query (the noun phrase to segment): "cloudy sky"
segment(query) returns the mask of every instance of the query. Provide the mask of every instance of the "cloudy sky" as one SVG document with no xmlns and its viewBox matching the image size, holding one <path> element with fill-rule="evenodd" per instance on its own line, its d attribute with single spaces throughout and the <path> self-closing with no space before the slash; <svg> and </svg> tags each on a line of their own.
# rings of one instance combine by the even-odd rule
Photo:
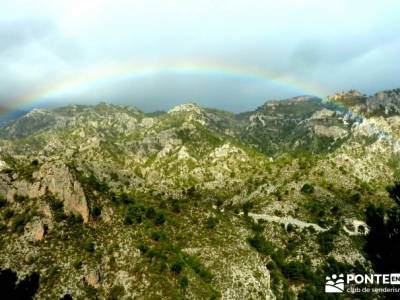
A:
<svg viewBox="0 0 400 300">
<path fill-rule="evenodd" d="M 95 103 L 101 101 L 134 105 L 146 111 L 169 108 L 178 103 L 194 101 L 202 105 L 237 111 L 251 109 L 269 99 L 277 99 L 303 94 L 314 94 L 322 96 L 338 91 L 354 88 L 368 94 L 381 90 L 400 87 L 400 1 L 351 0 L 322 1 L 318 0 L 241 1 L 235 0 L 170 1 L 162 0 L 71 0 L 67 1 L 49 0 L 2 0 L 0 6 L 0 107 L 29 108 L 35 106 L 60 105 L 68 103 Z"/>
</svg>

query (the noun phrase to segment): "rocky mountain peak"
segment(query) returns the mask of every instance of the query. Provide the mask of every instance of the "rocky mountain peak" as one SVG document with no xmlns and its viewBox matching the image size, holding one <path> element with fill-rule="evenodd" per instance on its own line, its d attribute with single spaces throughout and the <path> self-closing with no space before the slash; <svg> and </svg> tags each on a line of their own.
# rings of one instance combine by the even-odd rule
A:
<svg viewBox="0 0 400 300">
<path fill-rule="evenodd" d="M 332 100 L 337 101 L 351 97 L 359 97 L 364 96 L 359 91 L 352 89 L 346 92 L 342 91 L 342 92 L 335 93 L 334 95 L 330 96 L 328 96 L 328 99 Z"/>
<path fill-rule="evenodd" d="M 167 112 L 170 114 L 174 113 L 189 112 L 193 112 L 199 114 L 203 113 L 203 109 L 195 103 L 190 102 L 190 103 L 181 104 L 174 107 Z"/>
<path fill-rule="evenodd" d="M 379 92 L 370 97 L 367 98 L 366 103 L 368 111 L 374 111 L 381 110 L 385 115 L 392 114 L 400 114 L 400 89 L 396 89 L 392 90 Z"/>
<path fill-rule="evenodd" d="M 41 117 L 45 115 L 51 114 L 51 112 L 49 110 L 40 108 L 34 108 L 25 115 L 22 117 L 27 118 L 32 118 Z"/>
</svg>

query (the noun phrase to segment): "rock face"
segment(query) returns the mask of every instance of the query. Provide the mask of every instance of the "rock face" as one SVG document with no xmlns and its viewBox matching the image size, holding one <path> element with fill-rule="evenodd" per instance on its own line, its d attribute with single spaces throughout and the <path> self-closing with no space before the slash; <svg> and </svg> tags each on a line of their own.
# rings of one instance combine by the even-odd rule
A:
<svg viewBox="0 0 400 300">
<path fill-rule="evenodd" d="M 32 176 L 33 182 L 29 182 L 25 180 L 17 180 L 13 182 L 7 182 L 0 185 L 4 187 L 1 189 L 7 189 L 6 193 L 9 201 L 13 201 L 14 195 L 19 195 L 26 196 L 30 198 L 38 198 L 48 193 L 52 194 L 64 203 L 64 209 L 69 212 L 76 214 L 81 215 L 85 223 L 89 221 L 89 210 L 86 198 L 82 186 L 74 177 L 69 170 L 68 167 L 61 163 L 44 163 L 37 172 L 34 172 Z"/>
<path fill-rule="evenodd" d="M 379 92 L 372 96 L 367 98 L 366 103 L 369 111 L 383 110 L 385 115 L 386 114 L 395 113 L 400 113 L 400 89 L 395 89 L 395 90 Z"/>
<path fill-rule="evenodd" d="M 62 164 L 57 165 L 53 164 L 44 164 L 39 171 L 33 174 L 33 178 L 41 183 L 41 187 L 57 197 L 64 203 L 64 207 L 67 211 L 81 215 L 85 223 L 89 221 L 89 211 L 87 201 L 81 185 L 72 175 L 67 167 Z"/>
</svg>

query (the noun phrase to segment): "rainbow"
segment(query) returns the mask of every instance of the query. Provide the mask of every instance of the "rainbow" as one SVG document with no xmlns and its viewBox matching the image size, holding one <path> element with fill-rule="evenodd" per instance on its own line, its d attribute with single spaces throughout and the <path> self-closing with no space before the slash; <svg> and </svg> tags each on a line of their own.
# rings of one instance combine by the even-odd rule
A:
<svg viewBox="0 0 400 300">
<path fill-rule="evenodd" d="M 292 76 L 287 75 L 283 76 L 259 67 L 249 67 L 238 65 L 199 61 L 194 61 L 173 63 L 141 64 L 133 63 L 115 64 L 100 68 L 88 70 L 72 77 L 65 78 L 59 81 L 55 81 L 48 84 L 10 101 L 5 105 L 6 109 L 0 107 L 0 115 L 23 106 L 32 106 L 36 103 L 47 101 L 58 95 L 62 95 L 73 90 L 101 83 L 105 83 L 123 79 L 139 79 L 162 74 L 196 75 L 217 76 L 224 78 L 251 79 L 261 82 L 278 84 L 284 87 L 297 90 L 305 94 L 316 96 L 329 101 L 339 106 L 343 106 L 343 104 L 327 98 L 328 92 L 317 85 L 305 82 Z M 393 138 L 393 136 L 385 130 L 380 128 L 376 128 L 386 137 Z M 364 117 L 348 108 L 354 114 L 364 119 Z"/>
<path fill-rule="evenodd" d="M 291 76 L 281 76 L 267 70 L 256 67 L 247 67 L 239 65 L 225 64 L 209 62 L 178 62 L 165 64 L 160 63 L 154 64 L 137 64 L 133 63 L 117 64 L 111 65 L 104 67 L 85 71 L 77 75 L 58 81 L 52 82 L 17 98 L 10 100 L 7 106 L 11 109 L 15 109 L 21 106 L 32 106 L 36 103 L 50 99 L 55 96 L 60 95 L 79 88 L 90 87 L 91 85 L 124 79 L 137 79 L 144 78 L 159 74 L 199 75 L 214 76 L 220 76 L 223 78 L 234 78 L 255 80 L 262 82 L 278 84 L 282 86 L 297 90 L 300 92 L 325 98 L 326 92 L 319 87 L 302 81 Z"/>
</svg>

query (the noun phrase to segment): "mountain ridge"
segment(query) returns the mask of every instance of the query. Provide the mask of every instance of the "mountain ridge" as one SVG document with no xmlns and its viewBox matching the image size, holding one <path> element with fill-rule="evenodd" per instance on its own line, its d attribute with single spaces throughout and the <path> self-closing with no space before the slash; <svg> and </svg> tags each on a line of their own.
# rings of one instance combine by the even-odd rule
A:
<svg viewBox="0 0 400 300">
<path fill-rule="evenodd" d="M 365 210 L 372 204 L 393 207 L 386 188 L 400 177 L 400 116 L 394 112 L 363 115 L 309 96 L 281 102 L 266 103 L 253 111 L 237 115 L 192 104 L 180 105 L 166 113 L 146 114 L 135 108 L 101 103 L 95 106 L 72 105 L 51 110 L 34 110 L 16 120 L 1 127 L 0 142 L 0 238 L 0 268 L 10 268 L 19 272 L 40 274 L 41 281 L 37 298 L 56 299 L 68 294 L 77 299 L 114 298 L 221 299 L 306 299 L 309 294 L 318 299 L 324 299 L 323 286 L 326 272 L 338 268 L 352 272 L 372 273 L 371 262 L 363 249 L 364 238 L 369 232 Z"/>
</svg>

